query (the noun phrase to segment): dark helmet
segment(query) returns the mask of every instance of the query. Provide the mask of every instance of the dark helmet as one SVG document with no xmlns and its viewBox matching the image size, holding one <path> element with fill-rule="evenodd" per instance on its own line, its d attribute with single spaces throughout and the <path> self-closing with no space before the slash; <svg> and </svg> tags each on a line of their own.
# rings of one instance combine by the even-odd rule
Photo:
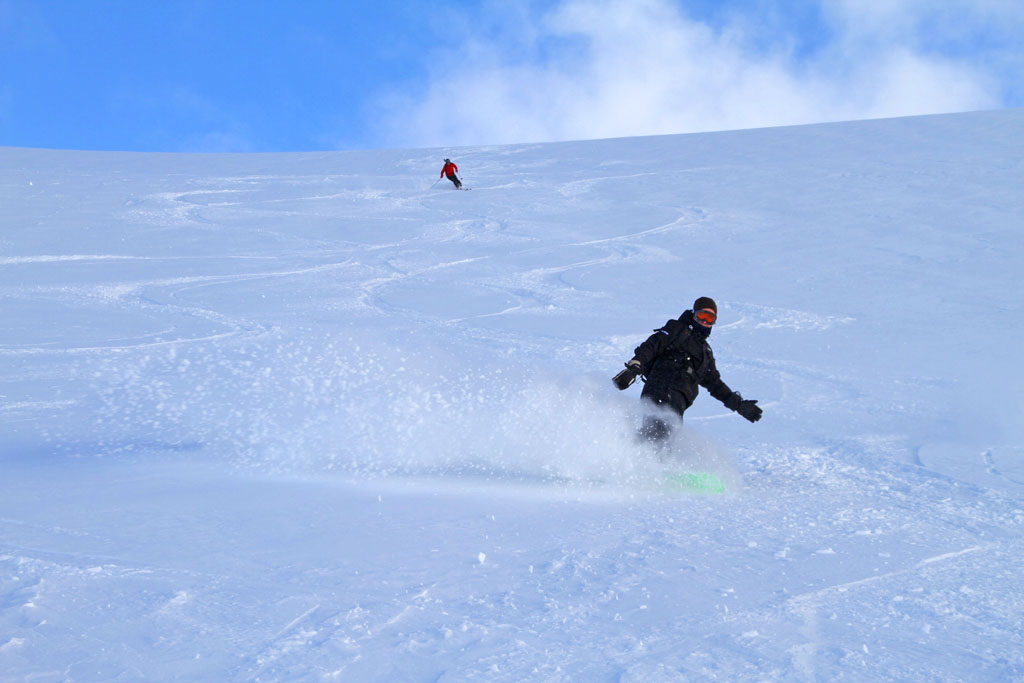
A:
<svg viewBox="0 0 1024 683">
<path fill-rule="evenodd" d="M 700 297 L 694 302 L 693 309 L 693 319 L 696 324 L 694 329 L 698 331 L 703 330 L 705 335 L 710 332 L 711 328 L 717 320 L 717 307 L 713 299 L 709 297 Z"/>
<path fill-rule="evenodd" d="M 694 312 L 704 309 L 710 309 L 717 314 L 717 306 L 713 299 L 709 297 L 703 296 L 695 300 L 693 307 Z"/>
<path fill-rule="evenodd" d="M 444 160 L 445 163 L 451 163 L 450 159 L 446 158 Z"/>
</svg>

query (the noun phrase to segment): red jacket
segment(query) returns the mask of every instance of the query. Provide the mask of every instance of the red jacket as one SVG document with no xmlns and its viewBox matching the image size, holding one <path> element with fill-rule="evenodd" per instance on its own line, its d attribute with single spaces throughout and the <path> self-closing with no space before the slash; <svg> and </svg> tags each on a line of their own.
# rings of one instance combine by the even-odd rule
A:
<svg viewBox="0 0 1024 683">
<path fill-rule="evenodd" d="M 447 162 L 443 167 L 440 177 L 455 175 L 453 174 L 458 171 L 457 165 L 452 162 Z"/>
</svg>

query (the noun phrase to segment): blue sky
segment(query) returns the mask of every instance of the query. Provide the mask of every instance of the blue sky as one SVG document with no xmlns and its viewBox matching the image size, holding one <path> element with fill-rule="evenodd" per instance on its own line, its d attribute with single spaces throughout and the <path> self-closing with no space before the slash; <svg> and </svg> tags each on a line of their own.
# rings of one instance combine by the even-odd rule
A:
<svg viewBox="0 0 1024 683">
<path fill-rule="evenodd" d="M 1013 0 L 591 0 L 423 2 L 159 0 L 0 0 L 0 146 L 157 151 L 291 151 L 526 142 L 672 133 L 1024 106 L 1024 3 Z"/>
</svg>

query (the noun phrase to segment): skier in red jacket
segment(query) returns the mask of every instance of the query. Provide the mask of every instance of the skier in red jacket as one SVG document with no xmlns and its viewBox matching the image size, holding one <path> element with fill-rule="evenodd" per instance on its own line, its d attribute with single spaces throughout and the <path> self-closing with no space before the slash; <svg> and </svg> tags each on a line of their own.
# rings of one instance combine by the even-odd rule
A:
<svg viewBox="0 0 1024 683">
<path fill-rule="evenodd" d="M 454 184 L 456 189 L 461 189 L 462 184 L 455 174 L 458 170 L 457 166 L 450 159 L 446 158 L 444 160 L 444 165 L 440 177 L 446 176 Z"/>
</svg>

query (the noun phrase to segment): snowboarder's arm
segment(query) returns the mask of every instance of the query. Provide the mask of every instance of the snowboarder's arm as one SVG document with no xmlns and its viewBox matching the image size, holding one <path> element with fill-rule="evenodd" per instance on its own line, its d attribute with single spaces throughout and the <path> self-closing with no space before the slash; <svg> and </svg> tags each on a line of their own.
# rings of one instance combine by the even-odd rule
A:
<svg viewBox="0 0 1024 683">
<path fill-rule="evenodd" d="M 738 393 L 731 390 L 721 378 L 712 360 L 711 366 L 703 378 L 699 382 L 713 397 L 721 402 L 729 409 L 735 411 L 742 399 Z"/>
<path fill-rule="evenodd" d="M 640 362 L 641 374 L 646 374 L 654 360 L 663 353 L 668 348 L 672 335 L 670 331 L 670 327 L 674 321 L 670 321 L 665 326 L 657 330 L 634 350 L 634 359 Z"/>
<path fill-rule="evenodd" d="M 698 382 L 716 399 L 723 403 L 728 409 L 736 411 L 742 398 L 739 393 L 732 391 L 722 379 L 716 365 L 711 347 L 705 346 L 705 352 L 710 359 L 703 377 L 698 378 Z"/>
<path fill-rule="evenodd" d="M 721 402 L 729 409 L 738 413 L 752 423 L 760 419 L 763 410 L 756 405 L 757 401 L 743 399 L 740 393 L 732 391 L 721 378 L 712 357 L 709 369 L 699 383 L 715 398 Z"/>
<path fill-rule="evenodd" d="M 613 382 L 619 390 L 625 390 L 634 383 L 636 378 L 640 373 L 640 364 L 638 360 L 632 359 L 626 364 L 626 368 L 613 377 Z"/>
<path fill-rule="evenodd" d="M 634 357 L 625 364 L 626 368 L 613 377 L 613 382 L 619 390 L 624 390 L 633 384 L 637 376 L 646 373 L 654 359 L 660 355 L 666 347 L 670 335 L 665 328 L 661 328 L 634 350 Z"/>
</svg>

